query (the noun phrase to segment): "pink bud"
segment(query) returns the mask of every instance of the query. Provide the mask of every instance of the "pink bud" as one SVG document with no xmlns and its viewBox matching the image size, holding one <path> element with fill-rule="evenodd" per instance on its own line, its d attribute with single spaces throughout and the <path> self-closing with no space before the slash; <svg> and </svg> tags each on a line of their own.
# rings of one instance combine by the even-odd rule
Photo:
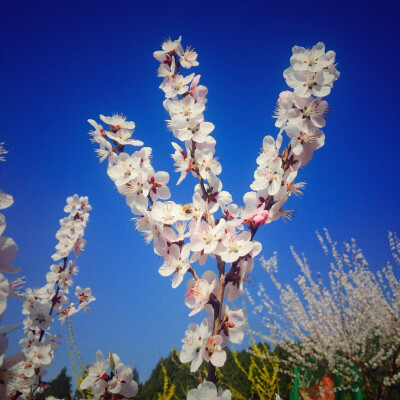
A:
<svg viewBox="0 0 400 400">
<path fill-rule="evenodd" d="M 268 211 L 266 210 L 257 210 L 257 212 L 254 216 L 253 219 L 253 223 L 256 227 L 264 224 L 268 217 Z"/>
</svg>

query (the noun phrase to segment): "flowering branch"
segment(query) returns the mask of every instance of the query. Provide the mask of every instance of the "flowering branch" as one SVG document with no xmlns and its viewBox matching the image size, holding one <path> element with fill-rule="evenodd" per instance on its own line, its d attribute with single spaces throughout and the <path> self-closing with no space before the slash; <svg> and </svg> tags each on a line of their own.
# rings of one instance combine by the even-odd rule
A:
<svg viewBox="0 0 400 400">
<path fill-rule="evenodd" d="M 67 263 L 68 256 L 72 251 L 78 258 L 85 245 L 84 230 L 88 221 L 91 208 L 88 202 L 88 198 L 75 195 L 68 198 L 64 211 L 70 215 L 59 222 L 61 226 L 55 237 L 60 241 L 56 246 L 56 252 L 52 257 L 54 261 L 63 260 L 61 263 L 52 265 L 46 275 L 47 285 L 37 289 L 28 289 L 20 295 L 24 300 L 22 313 L 25 315 L 24 326 L 25 337 L 19 341 L 22 351 L 6 359 L 1 367 L 0 373 L 3 377 L 0 386 L 0 392 L 11 399 L 32 399 L 35 393 L 42 390 L 46 384 L 42 381 L 42 377 L 45 373 L 44 367 L 49 366 L 54 356 L 54 349 L 60 345 L 57 335 L 49 334 L 50 326 L 57 315 L 62 324 L 66 317 L 74 314 L 81 310 L 88 310 L 87 305 L 96 299 L 92 296 L 90 288 L 83 289 L 78 285 L 75 291 L 78 301 L 70 304 L 68 298 L 69 288 L 73 285 L 72 276 L 78 272 L 76 262 L 71 260 Z"/>
<path fill-rule="evenodd" d="M 281 208 L 291 194 L 300 195 L 305 183 L 293 183 L 300 167 L 307 164 L 311 159 L 314 151 L 324 145 L 324 134 L 318 129 L 324 126 L 327 103 L 320 97 L 328 95 L 339 74 L 334 65 L 335 53 L 331 51 L 326 53 L 324 45 L 320 42 L 310 50 L 294 46 L 290 67 L 283 73 L 287 83 L 295 92 L 281 92 L 275 116 L 277 120 L 275 124 L 280 130 L 276 140 L 269 136 L 264 137 L 262 151 L 257 160 L 258 167 L 254 174 L 255 181 L 249 187 L 253 190 L 244 195 L 244 208 L 233 203 L 230 193 L 222 190 L 223 185 L 219 177 L 223 169 L 215 154 L 216 141 L 211 135 L 215 125 L 203 119 L 208 88 L 199 84 L 200 76 L 193 73 L 184 77 L 180 72 L 199 65 L 196 52 L 190 46 L 184 51 L 180 38 L 174 41 L 166 40 L 154 56 L 160 63 L 157 76 L 164 78 L 160 86 L 165 95 L 164 106 L 170 116 L 167 125 L 177 140 L 183 141 L 183 147 L 172 142 L 175 151 L 172 156 L 176 170 L 180 175 L 177 185 L 191 173 L 199 182 L 195 185 L 192 202 L 183 206 L 169 200 L 171 193 L 167 186 L 169 175 L 163 171 L 155 172 L 150 160 L 152 150 L 146 146 L 130 155 L 124 151 L 126 145 L 141 146 L 143 142 L 131 138 L 136 125 L 121 115 L 106 117 L 100 114 L 100 119 L 109 126 L 108 131 L 92 119 L 88 122 L 95 128 L 89 133 L 101 149 L 96 150 L 102 162 L 108 158 L 108 174 L 137 218 L 136 228 L 143 233 L 147 243 L 153 242 L 154 252 L 165 259 L 158 271 L 162 276 L 172 276 L 172 288 L 179 286 L 188 270 L 195 277 L 188 280 L 184 302 L 191 311 L 189 317 L 205 309 L 212 315 L 203 319 L 200 326 L 194 323 L 189 325 L 180 356 L 181 362 L 191 362 L 191 371 L 196 372 L 203 360 L 210 362 L 208 380 L 215 383 L 215 368 L 224 365 L 226 358 L 225 348 L 229 342 L 241 343 L 244 335 L 242 327 L 246 317 L 241 309 L 229 310 L 223 299 L 234 301 L 242 292 L 246 275 L 252 271 L 254 258 L 260 253 L 262 245 L 253 239 L 260 226 L 281 218 L 292 218 L 292 212 Z M 213 271 L 205 271 L 201 277 L 196 274 L 192 265 L 197 261 L 202 267 L 209 256 L 217 260 L 218 277 Z M 291 141 L 281 152 L 283 130 Z"/>
</svg>

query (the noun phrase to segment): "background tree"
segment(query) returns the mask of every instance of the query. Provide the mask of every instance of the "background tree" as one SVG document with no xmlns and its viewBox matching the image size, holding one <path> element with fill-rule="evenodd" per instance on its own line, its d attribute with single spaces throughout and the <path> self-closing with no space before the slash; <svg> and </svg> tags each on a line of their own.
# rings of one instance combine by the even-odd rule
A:
<svg viewBox="0 0 400 400">
<path fill-rule="evenodd" d="M 49 396 L 53 396 L 59 399 L 67 400 L 71 400 L 71 377 L 68 377 L 66 367 L 64 367 L 56 378 L 50 382 L 49 387 L 41 393 L 36 395 L 35 398 L 37 400 L 45 400 Z"/>
</svg>

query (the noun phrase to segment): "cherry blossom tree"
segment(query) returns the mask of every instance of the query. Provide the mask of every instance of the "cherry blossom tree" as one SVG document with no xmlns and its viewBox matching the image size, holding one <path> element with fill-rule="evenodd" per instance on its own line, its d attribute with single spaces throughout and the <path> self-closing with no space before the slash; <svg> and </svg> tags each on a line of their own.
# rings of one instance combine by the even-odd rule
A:
<svg viewBox="0 0 400 400">
<path fill-rule="evenodd" d="M 170 117 L 166 125 L 180 144 L 172 142 L 175 171 L 180 174 L 177 185 L 190 175 L 195 179 L 194 193 L 191 201 L 183 205 L 170 201 L 169 174 L 163 171 L 155 172 L 151 158 L 152 149 L 145 146 L 131 154 L 126 150 L 127 146 L 143 146 L 142 141 L 132 138 L 135 124 L 122 115 L 116 114 L 110 117 L 100 116 L 106 127 L 93 120 L 87 120 L 93 128 L 89 133 L 93 142 L 100 146 L 96 150 L 101 162 L 108 160 L 107 172 L 136 218 L 136 227 L 144 236 L 146 243 L 153 244 L 154 252 L 164 260 L 158 271 L 160 275 L 172 277 L 172 288 L 178 287 L 189 273 L 193 277 L 186 282 L 187 290 L 184 301 L 190 310 L 189 317 L 205 310 L 209 315 L 199 324 L 191 323 L 186 331 L 180 356 L 182 362 L 191 363 L 191 371 L 196 372 L 204 360 L 208 363 L 208 382 L 189 392 L 188 398 L 200 398 L 200 393 L 211 392 L 217 396 L 215 368 L 224 365 L 226 358 L 225 348 L 229 342 L 240 343 L 243 339 L 244 312 L 240 309 L 229 310 L 224 301 L 233 301 L 243 293 L 243 284 L 253 268 L 254 258 L 260 253 L 262 245 L 253 239 L 259 228 L 281 218 L 292 219 L 292 211 L 283 209 L 284 204 L 292 194 L 301 195 L 305 182 L 295 182 L 299 169 L 310 161 L 315 151 L 324 145 L 324 134 L 321 130 L 325 125 L 325 115 L 328 105 L 322 97 L 328 95 L 340 74 L 335 67 L 335 52 L 325 52 L 325 44 L 319 43 L 311 49 L 295 46 L 290 61 L 291 66 L 285 70 L 284 76 L 288 85 L 294 91 L 285 91 L 280 94 L 275 115 L 278 132 L 276 140 L 271 136 L 265 136 L 250 191 L 243 196 L 244 207 L 235 204 L 230 193 L 224 189 L 219 176 L 223 169 L 216 156 L 216 140 L 212 135 L 214 124 L 205 120 L 204 113 L 208 90 L 200 81 L 200 76 L 195 73 L 184 75 L 183 71 L 199 65 L 197 53 L 190 47 L 183 49 L 180 37 L 176 40 L 167 39 L 162 45 L 162 49 L 154 52 L 154 56 L 159 63 L 158 76 L 163 79 L 160 88 L 166 96 L 162 104 Z M 207 260 L 215 260 L 217 274 L 209 269 L 200 275 L 194 270 L 205 264 Z M 283 131 L 287 133 L 288 143 L 284 146 Z M 227 399 L 229 395 L 222 393 L 220 398 Z"/>
</svg>

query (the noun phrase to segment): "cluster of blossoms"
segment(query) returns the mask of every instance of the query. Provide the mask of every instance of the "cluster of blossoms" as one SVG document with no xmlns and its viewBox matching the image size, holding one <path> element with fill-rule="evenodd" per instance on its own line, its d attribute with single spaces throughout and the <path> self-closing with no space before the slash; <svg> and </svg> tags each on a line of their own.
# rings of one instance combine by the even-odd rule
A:
<svg viewBox="0 0 400 400">
<path fill-rule="evenodd" d="M 291 66 L 283 72 L 287 84 L 293 91 L 285 91 L 280 94 L 274 117 L 276 118 L 275 126 L 280 129 L 276 140 L 271 136 L 266 136 L 263 141 L 262 153 L 257 159 L 258 167 L 254 174 L 255 181 L 250 186 L 256 193 L 247 194 L 249 203 L 258 208 L 269 209 L 267 223 L 280 217 L 291 218 L 291 211 L 283 211 L 281 207 L 292 193 L 296 195 L 300 195 L 305 183 L 293 183 L 300 167 L 306 165 L 312 158 L 314 151 L 322 147 L 325 141 L 325 136 L 320 129 L 324 127 L 326 122 L 324 117 L 328 109 L 328 103 L 321 97 L 329 94 L 334 81 L 338 79 L 339 73 L 335 67 L 335 54 L 332 50 L 325 53 L 325 47 L 323 43 L 319 43 L 310 50 L 297 46 L 292 47 L 293 54 L 290 60 Z M 288 147 L 281 152 L 283 130 L 290 140 Z M 272 206 L 268 206 L 268 202 L 273 202 Z"/>
<path fill-rule="evenodd" d="M 100 148 L 96 150 L 102 162 L 108 158 L 108 174 L 137 218 L 136 227 L 144 236 L 147 243 L 153 242 L 154 252 L 164 259 L 158 271 L 161 275 L 172 277 L 172 288 L 179 287 L 188 271 L 193 277 L 187 281 L 184 301 L 190 311 L 189 317 L 205 309 L 210 315 L 199 324 L 191 323 L 186 333 L 180 357 L 182 362 L 191 362 L 191 371 L 196 372 L 204 360 L 209 362 L 208 381 L 215 382 L 215 367 L 221 367 L 227 358 L 224 349 L 230 342 L 241 343 L 244 337 L 242 326 L 246 319 L 242 309 L 229 310 L 223 300 L 234 301 L 243 291 L 243 285 L 253 268 L 254 259 L 261 251 L 262 245 L 253 239 L 259 227 L 282 217 L 290 217 L 291 213 L 281 208 L 292 193 L 299 195 L 305 183 L 294 183 L 299 168 L 311 159 L 313 151 L 323 145 L 324 137 L 319 128 L 326 124 L 323 116 L 327 108 L 326 102 L 311 95 L 328 94 L 334 80 L 339 77 L 334 65 L 334 52 L 325 53 L 323 44 L 318 44 L 311 50 L 295 47 L 290 67 L 284 74 L 288 84 L 295 92 L 282 92 L 278 101 L 276 126 L 281 129 L 276 140 L 269 136 L 264 137 L 262 152 L 257 159 L 258 167 L 254 175 L 256 180 L 250 186 L 253 191 L 246 193 L 243 199 L 245 206 L 241 207 L 233 203 L 231 193 L 224 191 L 220 176 L 222 168 L 215 155 L 216 140 L 211 136 L 215 125 L 203 119 L 208 89 L 200 83 L 200 75 L 192 74 L 183 77 L 181 71 L 198 65 L 196 52 L 189 47 L 184 51 L 180 39 L 166 40 L 159 51 L 154 52 L 154 57 L 159 61 L 158 76 L 164 78 L 160 86 L 165 95 L 164 106 L 170 116 L 167 126 L 182 144 L 172 143 L 174 166 L 180 175 L 177 185 L 190 173 L 197 181 L 191 203 L 182 205 L 168 200 L 172 194 L 168 188 L 169 176 L 167 172 L 155 171 L 151 163 L 151 148 L 145 146 L 131 155 L 125 151 L 125 145 L 142 146 L 143 142 L 131 138 L 135 125 L 120 114 L 109 117 L 99 116 L 107 128 L 92 120 L 87 121 L 95 128 L 89 133 Z M 194 266 L 197 261 L 202 267 L 209 258 L 216 260 L 218 275 L 211 271 L 206 271 L 199 277 Z M 283 129 L 289 135 L 290 143 L 281 151 Z M 301 75 L 308 76 L 305 83 L 296 78 Z M 307 90 L 301 91 L 297 86 L 307 84 Z"/>
<path fill-rule="evenodd" d="M 88 388 L 92 390 L 95 400 L 100 399 L 112 399 L 114 400 L 129 399 L 135 396 L 138 391 L 138 384 L 133 379 L 133 372 L 131 368 L 121 363 L 120 359 L 115 353 L 109 354 L 109 357 L 106 361 L 101 351 L 99 350 L 96 355 L 96 361 L 92 363 L 84 380 L 81 382 L 80 387 L 83 390 Z"/>
<path fill-rule="evenodd" d="M 288 352 L 289 358 L 285 369 L 292 371 L 293 366 L 303 365 L 311 369 L 318 369 L 320 365 L 343 378 L 343 389 L 358 382 L 359 374 L 362 374 L 365 392 L 372 398 L 392 399 L 391 394 L 392 387 L 400 382 L 400 281 L 396 277 L 390 264 L 375 273 L 371 271 L 361 250 L 357 247 L 354 239 L 349 243 L 344 243 L 344 248 L 341 252 L 325 230 L 326 240 L 331 248 L 333 259 L 329 274 L 329 286 L 324 285 L 321 278 L 314 280 L 309 266 L 305 257 L 301 258 L 292 250 L 295 259 L 300 267 L 301 273 L 296 280 L 301 291 L 296 291 L 288 285 L 282 286 L 275 277 L 277 270 L 277 254 L 268 260 L 261 258 L 262 265 L 269 275 L 280 293 L 280 304 L 274 303 L 260 282 L 258 294 L 261 303 L 257 305 L 248 292 L 249 298 L 254 307 L 254 312 L 263 316 L 263 321 L 268 333 L 262 338 L 280 346 Z M 389 240 L 395 261 L 400 266 L 400 241 L 395 234 L 389 233 Z M 329 254 L 325 239 L 317 233 L 319 239 L 325 254 Z M 379 396 L 375 397 L 373 390 L 378 389 Z"/>
<path fill-rule="evenodd" d="M 76 194 L 73 196 L 67 198 L 67 204 L 64 208 L 64 211 L 70 215 L 60 220 L 60 228 L 55 235 L 59 242 L 55 247 L 57 251 L 52 256 L 53 260 L 56 261 L 67 258 L 69 254 L 73 251 L 76 258 L 80 255 L 87 241 L 83 238 L 86 225 L 89 218 L 89 212 L 92 208 L 88 202 L 88 196 L 80 197 Z"/>
<path fill-rule="evenodd" d="M 84 232 L 91 208 L 86 197 L 75 196 L 67 198 L 67 204 L 63 210 L 70 215 L 59 222 L 61 226 L 55 237 L 60 241 L 56 247 L 57 252 L 51 257 L 55 260 L 64 259 L 60 263 L 51 265 L 50 270 L 46 275 L 47 284 L 40 288 L 28 289 L 20 295 L 23 299 L 23 313 L 25 317 L 23 323 L 25 337 L 18 342 L 23 351 L 5 359 L 3 364 L 0 368 L 0 394 L 12 399 L 29 399 L 35 392 L 39 392 L 47 385 L 41 379 L 45 372 L 44 367 L 49 366 L 54 356 L 54 350 L 59 344 L 57 335 L 53 335 L 49 331 L 52 323 L 56 317 L 63 323 L 65 319 L 81 310 L 86 310 L 89 303 L 95 300 L 91 293 L 91 288 L 82 289 L 79 285 L 75 290 L 76 301 L 71 302 L 67 296 L 73 283 L 72 276 L 78 274 L 78 268 L 73 260 L 67 261 L 72 250 L 78 256 L 85 242 L 83 238 Z"/>
</svg>

